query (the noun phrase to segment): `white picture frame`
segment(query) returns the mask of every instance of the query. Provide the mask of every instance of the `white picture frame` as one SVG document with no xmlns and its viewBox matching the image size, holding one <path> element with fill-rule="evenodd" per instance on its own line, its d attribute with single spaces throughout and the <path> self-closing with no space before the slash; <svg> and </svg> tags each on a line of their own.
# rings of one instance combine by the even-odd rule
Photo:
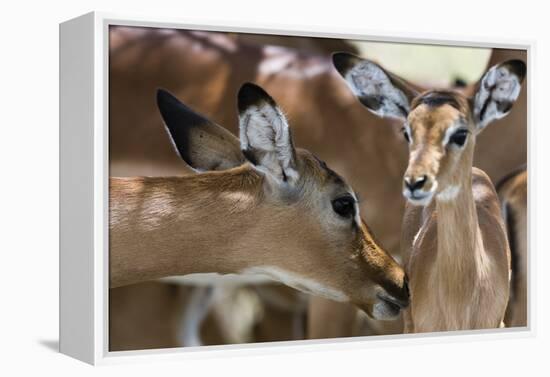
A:
<svg viewBox="0 0 550 377">
<path fill-rule="evenodd" d="M 393 42 L 460 46 L 525 49 L 529 57 L 533 56 L 535 45 L 533 41 L 448 38 L 416 33 L 407 34 L 339 29 L 325 30 L 309 27 L 292 27 L 276 25 L 262 26 L 253 24 L 239 25 L 229 23 L 196 25 L 182 20 L 137 17 L 94 12 L 60 23 L 60 352 L 94 365 L 151 360 L 214 357 L 239 354 L 290 353 L 298 347 L 305 350 L 342 349 L 389 346 L 412 343 L 469 341 L 483 338 L 504 339 L 515 337 L 533 337 L 536 332 L 536 319 L 534 315 L 533 288 L 535 279 L 534 250 L 529 254 L 529 327 L 416 335 L 399 335 L 322 340 L 312 340 L 256 344 L 193 347 L 152 350 L 113 352 L 108 351 L 108 100 L 108 30 L 110 25 L 123 25 L 217 31 L 225 31 Z M 531 126 L 532 87 L 528 84 L 528 159 L 532 162 L 534 130 Z M 529 164 L 529 219 L 533 218 L 532 194 L 537 175 L 533 173 L 533 164 Z M 528 83 L 533 81 L 532 59 L 528 59 Z M 528 225 L 529 240 L 533 239 L 534 226 Z"/>
</svg>

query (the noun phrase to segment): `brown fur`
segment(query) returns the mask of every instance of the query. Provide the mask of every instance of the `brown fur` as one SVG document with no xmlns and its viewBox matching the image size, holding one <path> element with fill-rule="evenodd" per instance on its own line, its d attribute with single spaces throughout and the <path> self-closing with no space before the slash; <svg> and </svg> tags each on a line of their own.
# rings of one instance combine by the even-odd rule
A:
<svg viewBox="0 0 550 377">
<path fill-rule="evenodd" d="M 276 267 L 343 293 L 353 302 L 371 314 L 378 283 L 388 293 L 400 299 L 407 299 L 403 270 L 376 243 L 363 223 L 349 228 L 335 225 L 318 213 L 329 197 L 351 190 L 339 177 L 308 152 L 299 149 L 300 193 L 295 197 L 275 197 L 266 192 L 264 178 L 247 164 L 227 171 L 212 172 L 191 176 L 164 178 L 111 178 L 110 195 L 110 274 L 111 288 L 167 276 L 212 272 L 223 273 L 238 273 L 253 267 L 264 266 Z"/>
<path fill-rule="evenodd" d="M 178 337 L 179 322 L 191 289 L 183 286 L 158 282 L 147 282 L 139 284 L 126 286 L 109 290 L 109 351 L 116 351 L 176 347 L 181 346 Z"/>
<path fill-rule="evenodd" d="M 399 253 L 400 225 L 404 209 L 400 186 L 406 162 L 406 147 L 398 127 L 386 127 L 387 122 L 369 113 L 353 98 L 330 63 L 330 56 L 309 51 L 298 54 L 296 50 L 282 48 L 277 52 L 266 53 L 262 46 L 233 40 L 215 33 L 203 33 L 200 38 L 187 31 L 161 32 L 154 29 L 116 27 L 111 29 L 110 85 L 110 171 L 112 175 L 124 176 L 141 175 L 177 175 L 188 170 L 184 163 L 173 153 L 154 104 L 154 92 L 159 86 L 167 88 L 191 105 L 235 132 L 237 128 L 234 95 L 242 82 L 254 80 L 280 99 L 281 104 L 292 120 L 294 137 L 300 144 L 315 152 L 346 177 L 364 199 L 361 203 L 363 215 L 383 245 L 395 255 Z M 510 170 L 526 161 L 526 90 L 523 90 L 511 113 L 483 132 L 477 140 L 478 147 L 475 152 L 475 164 L 487 172 L 493 180 L 498 180 Z M 489 66 L 507 59 L 516 58 L 527 59 L 523 51 L 494 49 Z M 290 63 L 271 74 L 262 73 L 258 66 L 288 58 Z M 224 46 L 233 42 L 237 48 L 232 51 Z M 217 41 L 224 40 L 223 45 L 211 42 L 215 37 Z M 331 51 L 343 51 L 344 47 L 338 46 Z M 332 322 L 338 317 L 327 314 Z M 502 148 L 491 148 L 497 142 Z M 356 174 L 367 170 L 370 174 Z M 350 323 L 344 320 L 343 327 Z"/>
<path fill-rule="evenodd" d="M 502 322 L 509 294 L 509 250 L 503 221 L 501 217 L 496 193 L 488 176 L 482 171 L 472 167 L 476 131 L 471 118 L 467 100 L 459 94 L 454 94 L 454 101 L 458 106 L 447 104 L 434 107 L 424 104 L 414 107 L 408 118 L 412 134 L 411 156 L 406 174 L 411 177 L 426 174 L 435 178 L 428 181 L 427 185 L 438 183 L 436 194 L 430 205 L 423 207 L 407 205 L 404 217 L 402 247 L 407 256 L 406 267 L 410 277 L 412 304 L 405 314 L 405 332 L 422 332 L 490 328 L 498 328 Z M 446 150 L 442 143 L 446 130 L 461 119 L 468 127 L 470 132 L 465 147 L 461 152 Z M 458 195 L 451 199 L 440 198 L 440 193 L 450 187 L 459 187 Z"/>
<path fill-rule="evenodd" d="M 502 180 L 497 187 L 499 196 L 501 200 L 503 214 L 506 222 L 512 258 L 512 273 L 510 299 L 507 309 L 505 319 L 505 324 L 510 327 L 522 327 L 527 326 L 528 312 L 528 270 L 527 225 L 528 220 L 527 207 L 527 169 L 524 167 Z"/>
<path fill-rule="evenodd" d="M 509 254 L 504 228 L 495 199 L 495 193 L 491 182 L 483 172 L 474 168 L 471 175 L 472 183 L 471 194 L 465 191 L 456 199 L 456 203 L 445 205 L 433 204 L 425 208 L 408 204 L 403 223 L 404 232 L 403 241 L 404 252 L 410 252 L 406 267 L 411 277 L 411 289 L 412 301 L 411 308 L 405 313 L 406 323 L 406 332 L 416 332 L 487 328 L 497 328 L 501 323 L 508 298 Z M 412 243 L 417 233 L 417 243 Z"/>
</svg>

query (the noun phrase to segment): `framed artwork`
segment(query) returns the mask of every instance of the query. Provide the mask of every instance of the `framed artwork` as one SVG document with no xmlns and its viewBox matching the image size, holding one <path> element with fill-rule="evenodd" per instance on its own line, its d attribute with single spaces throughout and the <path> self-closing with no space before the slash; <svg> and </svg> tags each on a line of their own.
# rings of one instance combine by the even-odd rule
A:
<svg viewBox="0 0 550 377">
<path fill-rule="evenodd" d="M 226 353 L 290 351 L 295 347 L 376 346 L 378 341 L 416 342 L 433 337 L 511 337 L 531 333 L 528 167 L 530 54 L 533 46 L 526 42 L 437 40 L 417 35 L 367 35 L 346 31 L 256 29 L 240 25 L 200 25 L 90 13 L 60 25 L 60 351 L 91 364 L 164 357 L 175 358 Z"/>
</svg>

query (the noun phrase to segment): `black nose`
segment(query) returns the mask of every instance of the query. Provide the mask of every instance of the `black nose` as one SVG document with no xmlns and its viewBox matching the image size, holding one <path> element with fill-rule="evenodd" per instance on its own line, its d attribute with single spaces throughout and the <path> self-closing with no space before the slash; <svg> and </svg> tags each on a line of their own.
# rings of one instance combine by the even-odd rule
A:
<svg viewBox="0 0 550 377">
<path fill-rule="evenodd" d="M 405 184 L 408 189 L 412 192 L 423 187 L 427 180 L 427 177 L 428 176 L 424 175 L 417 178 L 411 177 L 405 178 Z"/>
<path fill-rule="evenodd" d="M 408 277 L 406 276 L 405 275 L 403 283 L 402 288 L 397 291 L 397 295 L 395 297 L 399 299 L 399 305 L 403 308 L 407 307 L 410 301 L 410 292 L 409 288 Z"/>
<path fill-rule="evenodd" d="M 406 274 L 402 282 L 403 283 L 395 281 L 387 282 L 383 287 L 386 292 L 379 292 L 376 294 L 377 298 L 390 303 L 396 306 L 400 309 L 404 309 L 409 306 L 410 302 L 410 296 L 408 276 Z"/>
</svg>

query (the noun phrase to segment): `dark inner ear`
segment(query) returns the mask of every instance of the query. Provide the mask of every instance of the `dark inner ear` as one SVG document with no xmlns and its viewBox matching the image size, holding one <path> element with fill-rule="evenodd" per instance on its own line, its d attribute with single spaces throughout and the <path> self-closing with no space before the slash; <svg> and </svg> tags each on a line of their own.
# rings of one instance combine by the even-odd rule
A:
<svg viewBox="0 0 550 377">
<path fill-rule="evenodd" d="M 358 98 L 361 103 L 368 108 L 374 111 L 378 111 L 382 106 L 384 102 L 384 97 L 382 96 L 359 96 Z M 406 118 L 407 114 L 406 111 L 405 109 L 404 115 Z"/>
<path fill-rule="evenodd" d="M 365 106 L 375 112 L 378 112 L 383 106 L 387 105 L 388 98 L 381 96 L 377 95 L 375 96 L 362 96 L 358 97 L 359 101 Z M 398 102 L 392 101 L 392 105 L 397 108 L 401 118 L 406 119 L 408 115 L 409 111 L 403 105 Z"/>
<path fill-rule="evenodd" d="M 476 85 L 475 94 L 469 100 L 472 110 L 473 117 L 481 129 L 492 121 L 503 117 L 510 111 L 518 97 L 521 90 L 521 85 L 524 79 L 526 72 L 526 64 L 520 60 L 510 60 L 494 66 L 487 71 Z"/>
<path fill-rule="evenodd" d="M 258 162 L 256 158 L 256 152 L 255 154 L 252 148 L 250 149 L 246 149 L 242 150 L 242 152 L 244 156 L 250 163 L 254 165 L 258 165 Z"/>
<path fill-rule="evenodd" d="M 222 170 L 241 165 L 245 160 L 240 151 L 239 139 L 224 128 L 212 122 L 202 115 L 194 111 L 182 103 L 174 96 L 161 88 L 157 92 L 157 104 L 171 139 L 180 157 L 190 166 L 194 169 L 206 171 L 211 170 Z"/>
</svg>

